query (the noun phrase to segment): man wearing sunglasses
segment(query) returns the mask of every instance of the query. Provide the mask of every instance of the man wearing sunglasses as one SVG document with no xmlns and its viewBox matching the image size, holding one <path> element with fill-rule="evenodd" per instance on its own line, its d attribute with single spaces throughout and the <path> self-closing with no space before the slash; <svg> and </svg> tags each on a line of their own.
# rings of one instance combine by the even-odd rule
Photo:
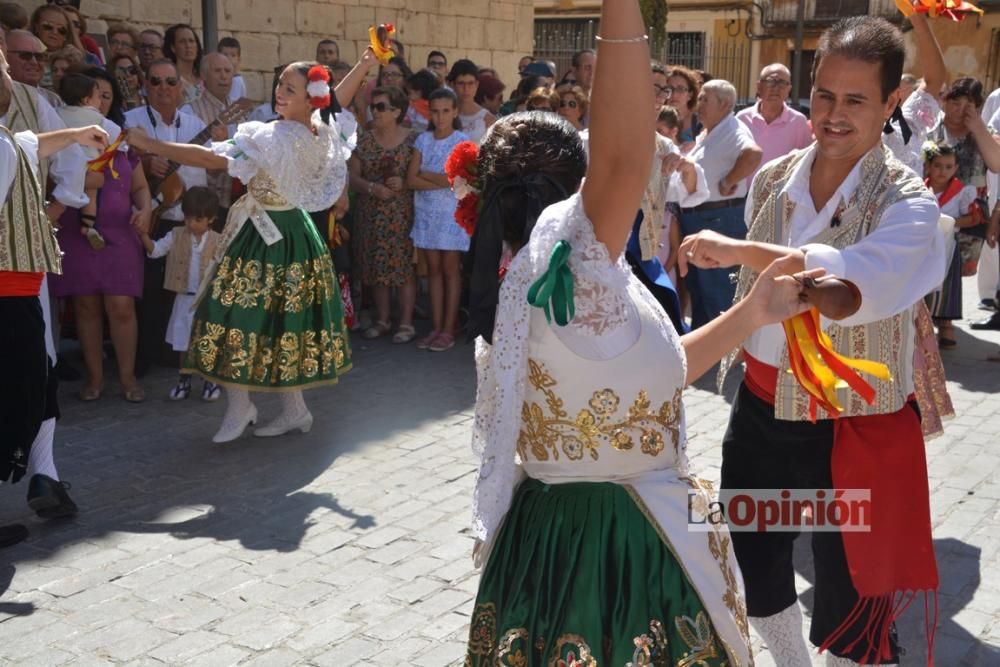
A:
<svg viewBox="0 0 1000 667">
<path fill-rule="evenodd" d="M 5 40 L 0 32 L 0 47 L 8 61 L 12 80 L 11 99 L 8 110 L 0 119 L 0 123 L 13 132 L 30 131 L 35 133 L 50 132 L 65 129 L 65 125 L 59 117 L 44 90 L 39 87 L 44 60 L 44 49 L 37 37 L 26 31 L 16 30 L 8 32 Z M 84 206 L 89 201 L 84 193 L 85 157 L 79 147 L 71 147 L 57 153 L 49 159 L 41 159 L 40 164 L 43 181 L 50 176 L 55 185 L 47 212 L 53 221 L 57 221 L 66 207 L 77 208 Z"/>
<path fill-rule="evenodd" d="M 806 148 L 813 142 L 812 130 L 805 116 L 787 105 L 786 101 L 792 89 L 791 76 L 787 67 L 779 63 L 775 63 L 762 68 L 757 84 L 757 102 L 752 106 L 742 110 L 736 116 L 737 120 L 749 129 L 756 143 L 763 150 L 763 157 L 760 164 L 747 180 L 748 187 L 758 169 L 772 160 L 786 155 L 795 150 Z"/>
<path fill-rule="evenodd" d="M 169 60 L 162 59 L 152 62 L 147 71 L 145 91 L 148 103 L 125 113 L 126 127 L 141 127 L 151 136 L 161 141 L 187 143 L 205 128 L 205 123 L 191 113 L 179 109 L 183 98 L 183 84 L 175 64 Z M 162 340 L 171 309 L 169 294 L 163 288 L 165 265 L 164 259 L 151 260 L 147 258 L 145 262 L 143 297 L 137 308 L 138 326 L 137 373 L 141 375 L 153 363 L 160 360 L 176 360 L 174 354 Z M 179 201 L 163 211 L 159 217 L 160 222 L 152 236 L 156 240 L 171 232 L 172 228 L 184 223 Z M 206 169 L 182 165 L 176 172 L 185 190 L 194 186 L 207 186 Z M 148 177 L 163 178 L 170 169 L 170 162 L 155 155 L 145 155 L 141 161 Z M 154 192 L 154 208 L 159 203 Z"/>
<path fill-rule="evenodd" d="M 141 66 L 145 72 L 152 63 L 163 58 L 163 37 L 160 32 L 152 29 L 148 29 L 140 32 L 140 39 L 138 49 L 138 55 Z"/>
</svg>

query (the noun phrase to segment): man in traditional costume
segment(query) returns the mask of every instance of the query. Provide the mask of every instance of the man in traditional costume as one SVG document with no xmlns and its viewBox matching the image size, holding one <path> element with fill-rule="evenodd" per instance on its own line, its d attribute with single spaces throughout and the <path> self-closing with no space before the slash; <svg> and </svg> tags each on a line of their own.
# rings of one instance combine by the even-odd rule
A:
<svg viewBox="0 0 1000 667">
<path fill-rule="evenodd" d="M 743 241 L 705 232 L 685 239 L 679 252 L 682 275 L 689 264 L 710 268 L 742 265 L 735 301 L 745 298 L 755 276 L 776 257 L 796 252 L 791 270 L 822 268 L 857 287 L 862 299 L 859 311 L 835 323 L 821 320 L 836 353 L 885 363 L 893 381 L 876 383 L 871 405 L 849 389 L 836 390 L 844 412 L 810 421 L 810 396 L 791 373 L 786 338 L 780 325 L 759 328 L 742 345 L 748 371 L 734 404 L 723 446 L 722 497 L 730 489 L 862 489 L 871 491 L 871 526 L 869 532 L 814 532 L 812 539 L 815 568 L 815 599 L 810 641 L 828 653 L 827 665 L 896 664 L 899 653 L 893 624 L 918 591 L 933 596 L 939 584 L 932 542 L 926 464 L 920 418 L 913 396 L 913 307 L 944 278 L 946 259 L 937 203 L 914 172 L 897 160 L 881 141 L 882 128 L 897 106 L 905 51 L 900 31 L 882 19 L 863 16 L 841 20 L 822 35 L 813 65 L 812 121 L 817 143 L 766 165 L 755 178 L 747 206 L 748 239 Z M 733 544 L 745 581 L 749 619 L 764 639 L 779 666 L 810 665 L 795 588 L 792 555 L 796 532 L 733 532 Z M 720 384 L 736 355 L 735 350 L 720 368 Z"/>
<path fill-rule="evenodd" d="M 51 372 L 50 357 L 54 356 L 47 334 L 40 297 L 46 272 L 61 272 L 61 255 L 46 213 L 39 161 L 75 143 L 103 149 L 107 144 L 107 135 L 101 128 L 89 127 L 37 135 L 29 131 L 14 134 L 7 128 L 0 125 L 0 189 L 4 203 L 0 213 L 0 326 L 0 365 L 8 377 L 0 386 L 0 481 L 18 482 L 26 473 L 30 476 L 28 503 L 43 519 L 72 515 L 77 510 L 58 478 L 52 459 L 52 434 L 57 411 L 54 376 Z M 11 106 L 13 83 L 8 74 L 6 60 L 0 55 L 0 115 L 6 115 Z M 0 547 L 22 541 L 28 533 L 22 525 L 0 527 Z"/>
</svg>

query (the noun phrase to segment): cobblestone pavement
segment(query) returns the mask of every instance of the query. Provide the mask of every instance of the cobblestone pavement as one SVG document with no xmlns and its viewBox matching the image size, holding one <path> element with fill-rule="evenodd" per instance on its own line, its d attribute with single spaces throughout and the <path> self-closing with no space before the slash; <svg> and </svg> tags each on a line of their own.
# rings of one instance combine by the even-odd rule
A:
<svg viewBox="0 0 1000 667">
<path fill-rule="evenodd" d="M 468 444 L 475 388 L 470 346 L 437 355 L 387 343 L 354 341 L 356 367 L 340 385 L 306 395 L 316 419 L 312 433 L 268 440 L 249 438 L 223 446 L 210 444 L 224 407 L 193 400 L 178 404 L 164 399 L 174 375 L 162 369 L 144 380 L 151 399 L 141 406 L 123 402 L 112 384 L 99 404 L 82 404 L 73 397 L 76 384 L 62 387 L 64 415 L 57 432 L 57 462 L 82 510 L 77 521 L 45 523 L 33 518 L 25 504 L 26 484 L 0 486 L 0 523 L 27 522 L 31 540 L 0 552 L 0 663 L 21 665 L 100 664 L 287 665 L 410 665 L 432 667 L 460 664 L 478 578 L 470 559 L 469 508 L 475 465 Z M 1000 455 L 996 440 L 1000 367 L 981 361 L 1000 341 L 1000 334 L 960 331 L 958 349 L 946 353 L 951 391 L 959 416 L 946 427 L 946 435 L 928 444 L 935 537 L 941 573 L 941 622 L 936 644 L 937 665 L 1000 665 Z M 729 408 L 704 379 L 685 396 L 694 469 L 717 482 L 721 439 Z M 914 604 L 901 625 L 906 665 L 924 664 L 921 615 Z M 800 539 L 799 584 L 807 616 L 812 603 L 808 546 Z M 257 400 L 265 420 L 279 411 L 275 396 Z M 966 281 L 967 316 L 976 317 L 973 283 Z M 773 664 L 758 640 L 758 665 Z"/>
</svg>

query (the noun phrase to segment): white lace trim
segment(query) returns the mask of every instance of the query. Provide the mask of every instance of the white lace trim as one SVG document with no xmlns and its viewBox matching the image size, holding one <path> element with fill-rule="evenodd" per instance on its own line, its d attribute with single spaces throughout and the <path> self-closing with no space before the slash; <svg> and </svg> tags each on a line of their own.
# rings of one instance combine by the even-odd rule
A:
<svg viewBox="0 0 1000 667">
<path fill-rule="evenodd" d="M 613 263 L 604 244 L 597 240 L 578 193 L 544 210 L 528 243 L 512 260 L 501 288 L 492 347 L 481 338 L 476 340 L 477 396 L 472 447 L 481 460 L 473 501 L 473 531 L 488 547 L 477 551 L 476 562 L 481 565 L 510 505 L 515 487 L 525 476 L 515 454 L 527 374 L 528 339 L 531 308 L 526 297 L 529 287 L 548 267 L 552 249 L 559 240 L 567 240 L 571 246 L 569 266 L 574 278 L 576 315 L 570 325 L 576 333 L 594 336 L 611 335 L 629 321 L 629 302 L 645 306 L 655 317 L 656 325 L 664 340 L 672 342 L 683 365 L 681 377 L 686 377 L 686 356 L 669 320 L 657 302 L 633 275 L 623 256 Z"/>
<path fill-rule="evenodd" d="M 344 114 L 338 114 L 329 126 L 321 120 L 319 112 L 314 112 L 312 121 L 317 131 L 316 135 L 300 123 L 281 120 L 269 123 L 249 122 L 240 124 L 232 140 L 211 144 L 211 149 L 228 160 L 228 173 L 246 184 L 259 171 L 265 171 L 276 184 L 278 193 L 296 207 L 309 211 L 319 211 L 331 207 L 343 193 L 347 177 L 347 160 L 351 155 L 356 127 Z"/>
</svg>

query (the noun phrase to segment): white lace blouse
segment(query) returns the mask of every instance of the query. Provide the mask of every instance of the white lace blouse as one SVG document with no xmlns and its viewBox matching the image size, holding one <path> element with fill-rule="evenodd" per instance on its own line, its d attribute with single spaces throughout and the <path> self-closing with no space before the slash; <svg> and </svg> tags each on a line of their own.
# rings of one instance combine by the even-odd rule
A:
<svg viewBox="0 0 1000 667">
<path fill-rule="evenodd" d="M 543 211 L 528 243 L 513 259 L 502 284 L 492 346 L 481 338 L 476 341 L 478 385 L 472 448 L 481 461 L 473 502 L 473 525 L 476 536 L 485 544 L 491 543 L 511 503 L 514 489 L 525 473 L 515 455 L 528 374 L 528 346 L 532 307 L 526 299 L 531 284 L 547 271 L 554 246 L 564 240 L 572 246 L 567 264 L 573 276 L 575 317 L 566 327 L 553 326 L 554 333 L 572 352 L 587 359 L 604 360 L 621 354 L 637 341 L 641 328 L 638 306 L 653 314 L 656 329 L 673 349 L 680 361 L 677 371 L 680 384 L 686 374 L 686 362 L 678 335 L 658 304 L 633 275 L 623 255 L 612 263 L 605 245 L 596 239 L 593 227 L 584 210 L 580 193 Z M 482 562 L 485 550 L 478 551 L 477 561 Z"/>
<path fill-rule="evenodd" d="M 356 124 L 351 126 L 350 119 L 339 113 L 329 125 L 323 122 L 318 112 L 314 112 L 312 120 L 316 135 L 301 123 L 281 120 L 269 123 L 247 122 L 240 124 L 232 140 L 210 144 L 213 152 L 227 158 L 229 174 L 246 184 L 259 172 L 267 173 L 276 186 L 276 191 L 293 206 L 308 211 L 317 211 L 330 208 L 342 194 L 347 180 L 347 162 L 353 149 Z"/>
</svg>

